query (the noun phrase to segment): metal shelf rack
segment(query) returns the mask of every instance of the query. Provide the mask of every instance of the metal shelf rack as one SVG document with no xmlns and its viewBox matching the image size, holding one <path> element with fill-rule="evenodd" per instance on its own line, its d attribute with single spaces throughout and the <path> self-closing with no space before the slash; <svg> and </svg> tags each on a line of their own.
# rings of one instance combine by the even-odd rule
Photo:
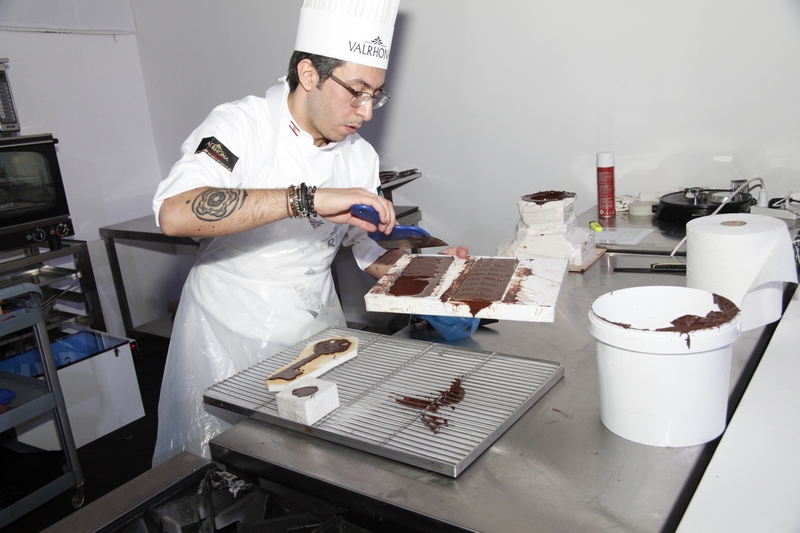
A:
<svg viewBox="0 0 800 533">
<path fill-rule="evenodd" d="M 6 431 L 49 410 L 54 412 L 56 423 L 66 457 L 66 472 L 29 495 L 0 510 L 0 529 L 49 500 L 73 487 L 76 491 L 72 499 L 72 506 L 77 509 L 82 506 L 84 499 L 84 481 L 70 425 L 66 406 L 50 346 L 47 323 L 41 307 L 43 298 L 41 289 L 32 283 L 24 283 L 0 290 L 0 301 L 11 302 L 15 305 L 4 313 L 0 322 L 0 337 L 31 329 L 38 345 L 44 371 L 44 380 L 37 379 L 6 372 L 0 372 L 0 389 L 10 389 L 16 396 L 0 410 L 0 432 Z"/>
</svg>

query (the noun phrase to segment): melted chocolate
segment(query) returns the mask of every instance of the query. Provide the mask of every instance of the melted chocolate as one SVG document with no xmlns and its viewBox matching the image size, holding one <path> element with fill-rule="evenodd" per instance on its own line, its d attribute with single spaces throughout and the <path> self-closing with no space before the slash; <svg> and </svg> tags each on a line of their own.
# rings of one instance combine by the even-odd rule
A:
<svg viewBox="0 0 800 533">
<path fill-rule="evenodd" d="M 295 362 L 289 366 L 267 378 L 269 380 L 283 380 L 290 381 L 295 379 L 304 373 L 302 367 L 321 356 L 343 352 L 349 349 L 352 344 L 348 339 L 330 339 L 316 343 L 312 354 Z"/>
<path fill-rule="evenodd" d="M 409 397 L 405 396 L 403 397 L 399 397 L 395 399 L 396 402 L 406 406 L 424 409 L 430 406 L 433 400 L 425 398 Z"/>
<path fill-rule="evenodd" d="M 436 434 L 442 426 L 448 425 L 448 421 L 443 417 L 425 412 L 424 411 L 420 418 L 424 424 Z"/>
<path fill-rule="evenodd" d="M 561 200 L 569 198 L 576 198 L 576 194 L 571 192 L 557 191 L 550 190 L 552 191 L 544 191 L 531 194 L 521 197 L 524 201 L 536 203 L 540 205 L 548 202 Z"/>
<path fill-rule="evenodd" d="M 468 305 L 473 316 L 493 303 L 501 300 L 518 265 L 518 260 L 511 258 L 486 258 L 478 260 L 470 270 L 463 273 L 458 287 L 453 295 L 452 300 L 464 303 Z"/>
<path fill-rule="evenodd" d="M 458 289 L 460 285 L 469 273 L 479 259 L 472 257 L 468 257 L 465 262 L 461 272 L 445 291 L 440 295 L 440 300 L 444 302 L 449 301 Z"/>
<path fill-rule="evenodd" d="M 306 386 L 302 387 L 299 387 L 293 390 L 292 391 L 292 395 L 299 397 L 306 397 L 311 396 L 319 390 L 317 386 Z"/>
<path fill-rule="evenodd" d="M 695 315 L 684 315 L 671 321 L 672 326 L 658 329 L 656 331 L 678 332 L 682 334 L 686 334 L 687 347 L 690 348 L 690 337 L 689 333 L 704 329 L 710 329 L 715 327 L 719 327 L 733 319 L 739 311 L 738 307 L 729 300 L 714 293 L 714 303 L 719 307 L 720 311 L 710 311 L 706 316 L 702 317 Z"/>
<path fill-rule="evenodd" d="M 439 414 L 440 407 L 445 406 L 455 409 L 455 404 L 459 403 L 464 399 L 466 392 L 462 384 L 463 378 L 457 378 L 453 380 L 449 389 L 442 391 L 438 391 L 438 395 L 422 396 L 399 396 L 395 398 L 396 402 L 406 406 L 421 409 L 423 411 L 420 416 L 421 421 L 436 434 L 442 426 L 448 425 L 448 420 Z"/>
<path fill-rule="evenodd" d="M 441 404 L 451 406 L 460 402 L 464 399 L 466 392 L 462 385 L 462 378 L 456 378 L 452 383 L 449 389 L 445 391 L 439 391 L 441 394 L 439 401 Z"/>
<path fill-rule="evenodd" d="M 397 296 L 405 296 L 424 297 L 430 295 L 454 260 L 452 256 L 431 257 L 427 256 L 418 256 L 411 259 L 411 260 L 389 289 L 388 293 Z"/>
<path fill-rule="evenodd" d="M 517 296 L 522 287 L 522 281 L 533 275 L 532 269 L 528 268 L 521 268 L 519 271 L 519 278 L 510 284 L 503 299 L 503 303 L 510 304 L 514 304 L 518 302 Z"/>
</svg>

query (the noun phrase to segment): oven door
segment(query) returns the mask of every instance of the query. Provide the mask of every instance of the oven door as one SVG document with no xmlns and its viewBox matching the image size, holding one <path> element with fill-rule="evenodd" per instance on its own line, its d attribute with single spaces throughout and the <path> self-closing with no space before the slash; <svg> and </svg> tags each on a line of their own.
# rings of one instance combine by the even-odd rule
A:
<svg viewBox="0 0 800 533">
<path fill-rule="evenodd" d="M 55 147 L 57 140 L 48 134 L 7 138 L 0 138 L 0 235 L 8 236 L 2 240 L 10 244 L 22 239 L 20 244 L 27 244 L 66 236 L 72 232 L 69 222 L 69 209 Z"/>
</svg>

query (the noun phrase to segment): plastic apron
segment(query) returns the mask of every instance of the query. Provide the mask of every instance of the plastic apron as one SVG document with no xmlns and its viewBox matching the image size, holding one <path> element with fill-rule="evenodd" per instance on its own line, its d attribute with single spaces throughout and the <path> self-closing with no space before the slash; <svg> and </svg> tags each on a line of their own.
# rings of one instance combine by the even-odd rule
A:
<svg viewBox="0 0 800 533">
<path fill-rule="evenodd" d="M 176 318 L 163 378 L 158 413 L 158 435 L 153 461 L 153 466 L 184 450 L 210 458 L 208 440 L 243 418 L 237 415 L 203 404 L 202 393 L 206 388 L 275 354 L 330 326 L 346 325 L 329 268 L 348 227 L 317 219 L 286 219 L 235 235 L 203 240 L 197 263 L 192 269 L 184 286 Z M 269 187 L 284 188 L 302 179 L 311 186 L 347 186 L 350 151 L 346 143 L 340 143 L 329 153 L 331 165 L 320 178 L 319 168 L 308 168 L 313 174 L 300 177 L 284 175 L 278 167 L 278 151 L 288 149 L 288 141 L 277 132 L 280 120 L 274 119 L 274 142 L 265 161 Z M 267 97 L 271 117 L 280 117 L 280 91 L 269 90 Z M 293 164 L 302 164 L 303 158 L 300 153 Z"/>
</svg>

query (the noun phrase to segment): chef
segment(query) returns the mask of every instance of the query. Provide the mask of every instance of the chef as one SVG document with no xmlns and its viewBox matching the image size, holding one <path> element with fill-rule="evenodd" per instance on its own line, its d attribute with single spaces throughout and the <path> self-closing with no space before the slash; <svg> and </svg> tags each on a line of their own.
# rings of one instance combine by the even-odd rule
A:
<svg viewBox="0 0 800 533">
<path fill-rule="evenodd" d="M 351 246 L 358 266 L 379 279 L 403 252 L 384 250 L 366 235 L 376 227 L 349 214 L 352 204 L 370 204 L 380 215 L 378 230 L 389 234 L 396 223 L 393 205 L 380 194 L 378 155 L 356 130 L 390 99 L 383 87 L 399 0 L 304 0 L 288 75 L 262 97 L 251 96 L 217 107 L 182 145 L 182 156 L 158 188 L 153 203 L 156 220 L 165 234 L 201 238 L 198 258 L 185 283 L 177 311 L 161 388 L 154 466 L 183 450 L 209 457 L 208 440 L 237 421 L 233 415 L 203 404 L 202 393 L 207 387 L 249 367 L 329 327 L 346 325 L 329 268 L 340 245 Z M 452 247 L 441 252 L 466 257 L 466 247 Z"/>
</svg>

